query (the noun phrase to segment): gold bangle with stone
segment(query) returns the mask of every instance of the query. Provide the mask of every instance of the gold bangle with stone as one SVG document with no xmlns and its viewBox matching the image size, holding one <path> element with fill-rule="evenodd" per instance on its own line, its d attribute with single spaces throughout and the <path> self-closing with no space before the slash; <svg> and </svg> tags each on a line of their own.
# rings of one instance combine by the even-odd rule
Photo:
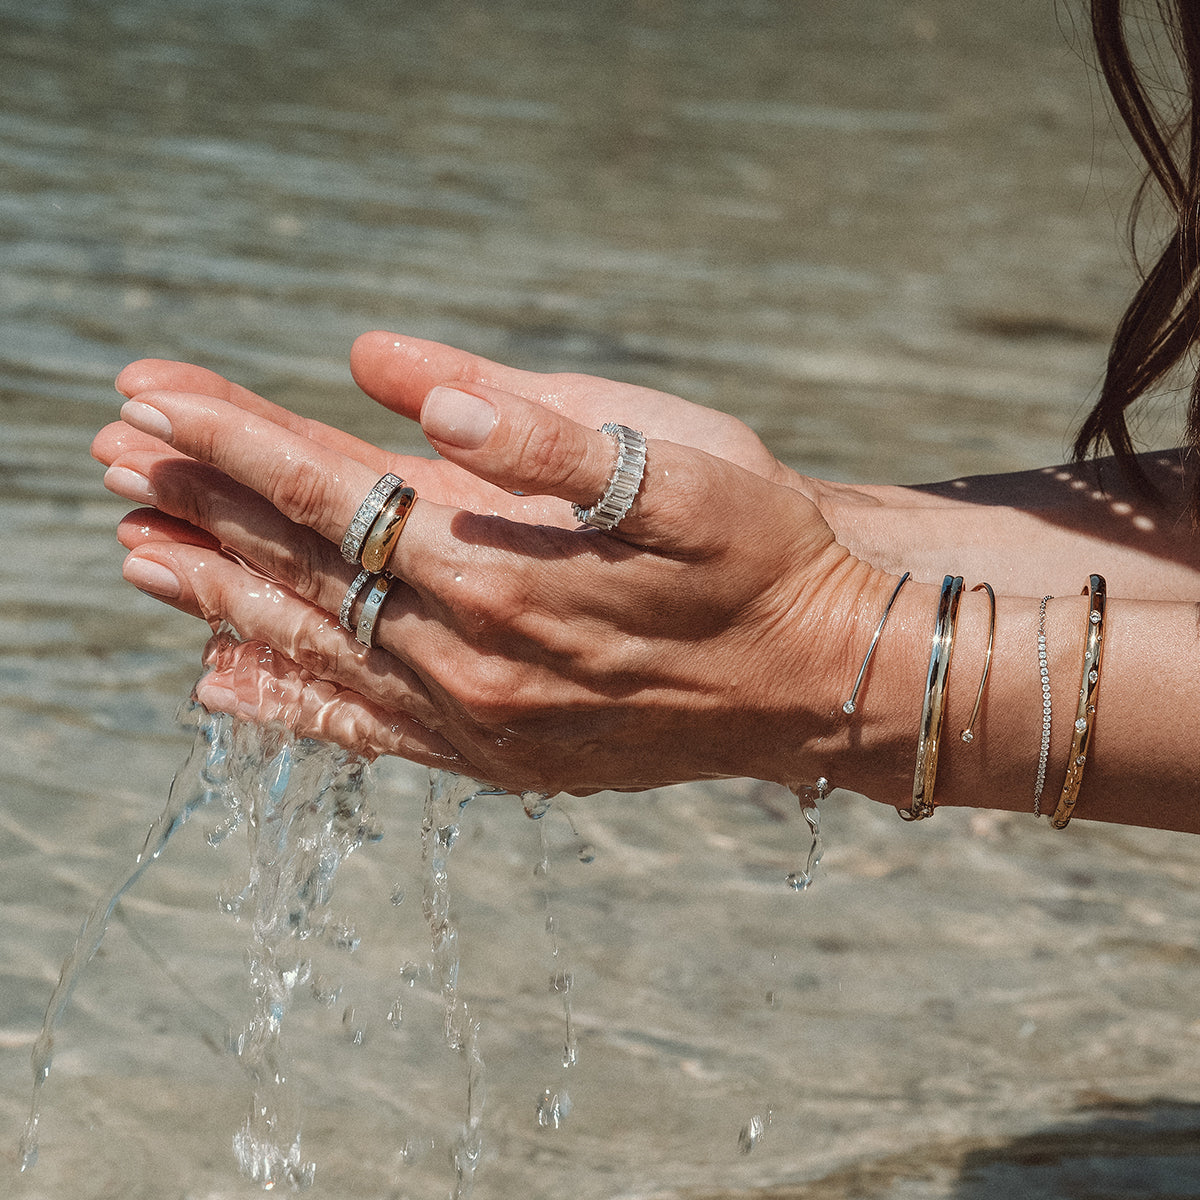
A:
<svg viewBox="0 0 1200 1200">
<path fill-rule="evenodd" d="M 918 739 L 917 758 L 911 808 L 896 810 L 904 820 L 919 820 L 931 816 L 936 809 L 933 798 L 946 687 L 953 651 L 955 629 L 963 585 L 963 577 L 946 575 L 942 584 L 934 633 L 932 640 L 924 703 Z"/>
<path fill-rule="evenodd" d="M 363 569 L 372 573 L 380 572 L 385 568 L 410 514 L 416 498 L 416 491 L 411 487 L 406 485 L 397 489 L 388 499 L 373 522 L 363 543 L 360 560 Z"/>
<path fill-rule="evenodd" d="M 986 590 L 989 601 L 989 634 L 982 674 L 970 720 L 961 732 L 960 737 L 964 744 L 971 744 L 975 739 L 974 727 L 979 715 L 983 697 L 990 670 L 994 646 L 996 615 L 996 603 L 994 590 L 988 582 L 982 582 L 974 587 L 971 591 Z"/>
<path fill-rule="evenodd" d="M 1104 648 L 1104 623 L 1106 608 L 1106 584 L 1103 576 L 1092 574 L 1088 580 L 1089 610 L 1078 703 L 1066 776 L 1057 807 L 1051 819 L 1052 828 L 1063 829 L 1069 822 L 1077 801 L 1093 733 Z"/>
</svg>

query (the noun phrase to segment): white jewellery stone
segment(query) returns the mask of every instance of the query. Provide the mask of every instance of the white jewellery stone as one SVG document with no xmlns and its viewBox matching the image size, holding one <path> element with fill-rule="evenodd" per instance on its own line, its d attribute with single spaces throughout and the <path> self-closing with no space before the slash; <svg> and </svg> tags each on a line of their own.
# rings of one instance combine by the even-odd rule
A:
<svg viewBox="0 0 1200 1200">
<path fill-rule="evenodd" d="M 584 526 L 611 532 L 627 514 L 635 500 L 643 479 L 646 460 L 646 442 L 643 433 L 613 422 L 602 425 L 600 432 L 611 436 L 617 441 L 618 451 L 615 469 L 603 494 L 593 506 L 586 508 L 577 504 L 572 505 L 574 516 Z"/>
<path fill-rule="evenodd" d="M 368 493 L 346 530 L 341 546 L 341 554 L 346 561 L 357 564 L 367 535 L 383 507 L 394 493 L 404 486 L 404 481 L 399 477 L 389 473 L 382 476 Z"/>
</svg>

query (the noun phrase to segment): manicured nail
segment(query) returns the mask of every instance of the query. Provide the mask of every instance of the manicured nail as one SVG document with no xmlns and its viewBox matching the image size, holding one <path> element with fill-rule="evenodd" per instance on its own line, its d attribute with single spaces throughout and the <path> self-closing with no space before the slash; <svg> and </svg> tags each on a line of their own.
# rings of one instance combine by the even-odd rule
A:
<svg viewBox="0 0 1200 1200">
<path fill-rule="evenodd" d="M 106 471 L 103 480 L 105 487 L 122 498 L 136 503 L 155 504 L 157 499 L 156 493 L 147 477 L 127 467 L 112 466 Z"/>
<path fill-rule="evenodd" d="M 439 386 L 431 390 L 424 401 L 421 414 L 422 429 L 430 440 L 465 449 L 475 449 L 481 446 L 495 426 L 498 416 L 496 409 L 491 403 L 479 397 L 452 388 Z"/>
<path fill-rule="evenodd" d="M 131 400 L 122 405 L 121 418 L 132 427 L 170 444 L 173 437 L 173 429 L 167 416 L 157 409 L 136 400 Z"/>
<path fill-rule="evenodd" d="M 164 598 L 173 599 L 178 598 L 183 592 L 176 574 L 168 568 L 154 561 L 145 558 L 130 556 L 125 561 L 123 568 L 123 575 L 125 579 L 139 589 Z"/>
</svg>

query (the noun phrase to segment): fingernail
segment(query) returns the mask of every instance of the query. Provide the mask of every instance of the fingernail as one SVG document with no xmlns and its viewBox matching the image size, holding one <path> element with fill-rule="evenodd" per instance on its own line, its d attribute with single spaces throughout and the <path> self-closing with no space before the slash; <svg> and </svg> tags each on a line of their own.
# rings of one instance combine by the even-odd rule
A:
<svg viewBox="0 0 1200 1200">
<path fill-rule="evenodd" d="M 439 386 L 431 390 L 424 401 L 421 413 L 422 428 L 429 439 L 464 449 L 475 449 L 481 446 L 495 426 L 498 416 L 496 409 L 491 403 L 479 397 L 452 388 Z"/>
<path fill-rule="evenodd" d="M 107 470 L 103 478 L 104 486 L 117 495 L 132 502 L 154 504 L 157 500 L 156 492 L 147 477 L 129 468 L 114 466 Z"/>
<path fill-rule="evenodd" d="M 131 400 L 122 405 L 121 418 L 132 427 L 170 444 L 173 437 L 173 429 L 167 416 L 159 410 L 137 400 Z"/>
<path fill-rule="evenodd" d="M 123 575 L 125 579 L 139 589 L 161 597 L 172 599 L 177 598 L 182 594 L 182 589 L 176 574 L 168 568 L 150 559 L 130 556 L 125 561 L 123 568 Z"/>
</svg>

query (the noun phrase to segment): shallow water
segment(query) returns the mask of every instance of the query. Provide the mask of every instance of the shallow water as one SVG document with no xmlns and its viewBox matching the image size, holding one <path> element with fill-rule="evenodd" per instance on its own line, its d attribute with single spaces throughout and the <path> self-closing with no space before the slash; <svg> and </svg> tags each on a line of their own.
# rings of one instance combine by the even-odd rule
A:
<svg viewBox="0 0 1200 1200">
<path fill-rule="evenodd" d="M 598 372 L 662 387 L 742 414 L 788 462 L 831 477 L 919 480 L 1058 461 L 1132 279 L 1121 237 L 1133 177 L 1071 28 L 1070 5 L 666 0 L 404 2 L 0 0 L 0 795 L 0 1122 L 0 1168 L 21 1200 L 253 1196 L 231 1152 L 250 1086 L 226 1046 L 247 1011 L 246 933 L 216 902 L 244 866 L 236 837 L 215 850 L 189 828 L 124 900 L 62 1023 L 35 1172 L 16 1174 L 16 1140 L 27 1111 L 30 1054 L 54 980 L 84 916 L 130 863 L 190 742 L 173 717 L 195 676 L 202 631 L 123 586 L 112 528 L 124 506 L 104 492 L 86 450 L 95 427 L 116 413 L 111 376 L 143 353 L 197 360 L 389 445 L 415 445 L 411 434 L 354 392 L 344 363 L 350 339 L 366 327 L 398 327 L 528 366 Z M 786 877 L 804 866 L 810 834 L 793 797 L 745 780 L 567 802 L 532 823 L 513 799 L 471 803 L 452 861 L 461 991 L 478 1023 L 488 1082 L 476 1196 L 876 1196 L 1144 1195 L 1195 1195 L 1200 1025 L 1196 840 L 1083 825 L 1055 838 L 1026 818 L 948 813 L 918 829 L 843 793 L 820 805 L 825 854 L 815 885 L 797 894 Z M 467 1061 L 447 1050 L 421 906 L 423 773 L 389 763 L 379 771 L 381 842 L 357 853 L 338 876 L 337 906 L 361 936 L 334 1007 L 308 1000 L 288 1015 L 316 1196 L 446 1196 L 465 1111 Z M 563 1068 L 567 995 L 577 1062 Z"/>
</svg>

